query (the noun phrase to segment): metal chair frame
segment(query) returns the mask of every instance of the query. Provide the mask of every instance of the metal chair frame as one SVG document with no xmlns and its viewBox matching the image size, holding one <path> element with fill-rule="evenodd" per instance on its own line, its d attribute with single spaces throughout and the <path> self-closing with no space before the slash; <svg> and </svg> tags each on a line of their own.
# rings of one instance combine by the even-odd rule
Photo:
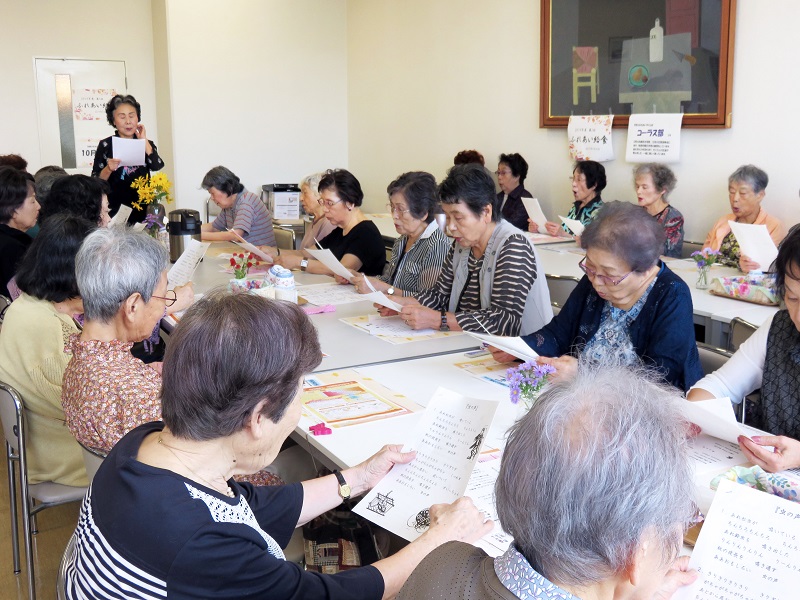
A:
<svg viewBox="0 0 800 600">
<path fill-rule="evenodd" d="M 758 326 L 739 317 L 734 317 L 730 322 L 729 327 L 729 331 L 727 347 L 726 349 L 730 352 L 734 352 L 739 349 L 740 344 L 747 340 L 758 328 Z"/>
<path fill-rule="evenodd" d="M 580 281 L 580 278 L 573 276 L 560 275 L 546 274 L 546 278 L 550 294 L 552 306 L 559 309 L 563 308 L 564 303 L 569 295 L 568 293 L 560 304 L 557 300 L 553 300 L 554 296 L 560 296 L 563 294 L 554 294 L 550 283 L 553 282 L 553 286 L 561 287 L 565 285 L 571 285 L 570 292 L 575 288 Z"/>
</svg>

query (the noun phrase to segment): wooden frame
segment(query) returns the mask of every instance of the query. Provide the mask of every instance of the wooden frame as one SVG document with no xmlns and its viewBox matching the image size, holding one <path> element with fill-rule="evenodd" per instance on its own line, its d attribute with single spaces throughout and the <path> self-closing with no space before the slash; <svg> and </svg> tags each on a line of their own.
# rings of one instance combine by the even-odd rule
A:
<svg viewBox="0 0 800 600">
<path fill-rule="evenodd" d="M 684 112 L 683 128 L 726 128 L 731 126 L 733 67 L 736 0 L 550 0 L 541 0 L 540 128 L 566 127 L 571 114 L 614 114 L 614 128 L 627 128 L 629 114 L 648 112 Z M 597 46 L 596 73 L 591 72 L 594 90 L 584 89 L 592 65 L 582 64 L 579 52 Z M 660 47 L 661 61 L 657 50 L 652 54 L 650 35 L 654 33 Z M 588 14 L 582 22 L 574 18 L 582 9 Z M 658 25 L 664 32 L 659 39 Z M 652 15 L 660 17 L 657 25 Z M 553 47 L 553 32 L 557 47 Z"/>
</svg>

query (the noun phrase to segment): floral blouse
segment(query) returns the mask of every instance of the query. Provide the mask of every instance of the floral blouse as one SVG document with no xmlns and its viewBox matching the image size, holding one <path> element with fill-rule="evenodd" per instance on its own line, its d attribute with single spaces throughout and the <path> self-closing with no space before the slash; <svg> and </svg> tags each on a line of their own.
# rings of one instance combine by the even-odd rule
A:
<svg viewBox="0 0 800 600">
<path fill-rule="evenodd" d="M 723 239 L 719 249 L 720 253 L 719 259 L 719 263 L 726 266 L 739 267 L 739 263 L 741 252 L 737 239 L 731 231 Z"/>
<path fill-rule="evenodd" d="M 665 231 L 666 238 L 663 255 L 670 257 L 681 258 L 682 247 L 684 236 L 684 218 L 678 210 L 668 204 L 662 211 L 655 216 L 656 220 L 662 225 Z"/>
<path fill-rule="evenodd" d="M 554 584 L 534 569 L 523 555 L 512 544 L 504 554 L 494 559 L 494 566 L 495 572 L 502 585 L 521 600 L 579 600 L 576 596 Z"/>
</svg>

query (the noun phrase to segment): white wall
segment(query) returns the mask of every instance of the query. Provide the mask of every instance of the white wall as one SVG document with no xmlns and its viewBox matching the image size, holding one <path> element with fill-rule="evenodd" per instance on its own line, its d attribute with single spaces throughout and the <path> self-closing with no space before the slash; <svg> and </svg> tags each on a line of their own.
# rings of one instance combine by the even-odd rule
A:
<svg viewBox="0 0 800 600">
<path fill-rule="evenodd" d="M 484 0 L 409 0 L 399 1 L 348 0 L 349 165 L 366 190 L 368 210 L 383 210 L 386 184 L 403 171 L 422 168 L 441 178 L 458 150 L 474 147 L 483 153 L 492 171 L 501 152 L 521 152 L 531 166 L 527 186 L 551 216 L 571 203 L 566 130 L 538 128 L 540 3 L 523 0 L 488 2 Z M 800 132 L 795 115 L 800 95 L 800 79 L 786 75 L 800 17 L 800 4 L 795 0 L 739 0 L 737 17 L 732 128 L 725 130 L 684 129 L 681 162 L 672 166 L 680 180 L 671 202 L 686 215 L 686 238 L 703 240 L 712 223 L 727 210 L 727 176 L 742 163 L 754 163 L 767 171 L 771 178 L 764 204 L 766 210 L 790 224 L 800 221 L 798 198 L 800 179 L 795 150 Z M 615 130 L 613 140 L 618 159 L 606 165 L 609 181 L 604 199 L 634 200 L 630 165 L 624 161 L 626 131 Z M 785 126 L 775 120 L 783 115 Z"/>
<path fill-rule="evenodd" d="M 29 160 L 29 171 L 34 172 L 42 166 L 40 157 L 34 69 L 34 58 L 110 59 L 126 61 L 128 89 L 142 105 L 143 121 L 147 126 L 148 135 L 157 141 L 158 137 L 155 109 L 155 84 L 153 64 L 153 45 L 150 3 L 142 1 L 96 0 L 73 0 L 69 2 L 0 0 L 0 112 L 0 154 L 17 153 Z"/>
<path fill-rule="evenodd" d="M 199 188 L 204 174 L 214 165 L 223 164 L 237 174 L 248 189 L 258 192 L 263 183 L 296 182 L 303 176 L 317 170 L 347 165 L 347 7 L 344 0 L 237 0 L 223 3 L 213 0 L 166 0 L 166 32 L 168 52 L 168 83 L 159 78 L 159 87 L 169 84 L 175 181 L 178 206 L 198 209 L 203 216 L 206 193 Z"/>
</svg>

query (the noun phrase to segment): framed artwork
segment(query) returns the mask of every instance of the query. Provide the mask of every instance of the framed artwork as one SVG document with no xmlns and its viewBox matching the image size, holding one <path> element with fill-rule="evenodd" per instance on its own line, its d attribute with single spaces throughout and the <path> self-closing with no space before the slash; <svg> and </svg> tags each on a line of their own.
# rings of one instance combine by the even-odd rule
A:
<svg viewBox="0 0 800 600">
<path fill-rule="evenodd" d="M 723 128 L 731 126 L 734 39 L 736 0 L 541 0 L 540 127 L 566 127 L 570 115 L 615 114 L 614 127 L 628 127 L 628 115 L 639 113 L 684 113 L 683 127 L 708 128 Z"/>
</svg>

